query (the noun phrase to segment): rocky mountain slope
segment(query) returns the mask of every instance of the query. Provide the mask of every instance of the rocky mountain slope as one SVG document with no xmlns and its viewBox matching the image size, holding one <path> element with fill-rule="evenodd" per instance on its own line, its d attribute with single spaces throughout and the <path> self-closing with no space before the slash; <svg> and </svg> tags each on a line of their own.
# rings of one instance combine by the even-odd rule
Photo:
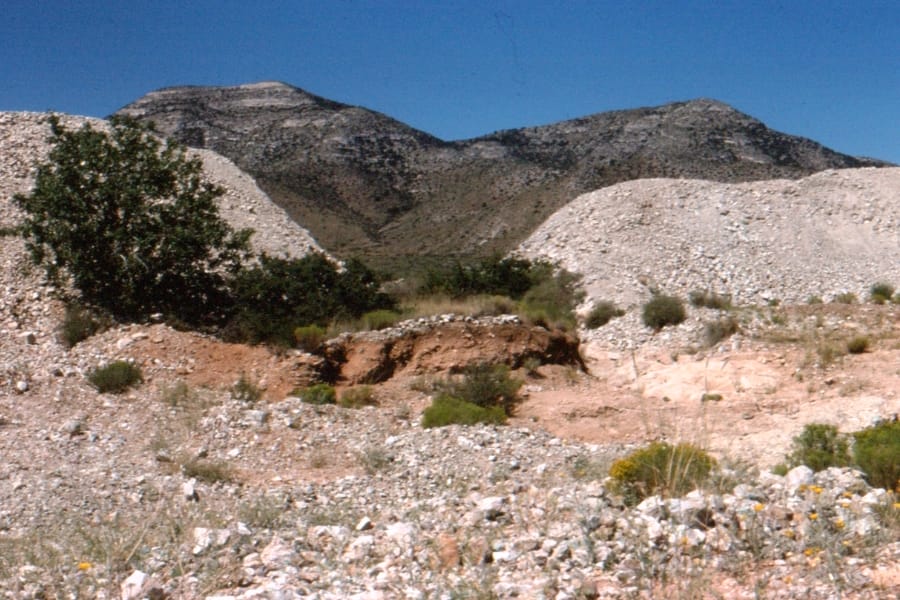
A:
<svg viewBox="0 0 900 600">
<path fill-rule="evenodd" d="M 525 256 L 548 258 L 581 275 L 592 300 L 608 299 L 630 306 L 646 300 L 652 288 L 686 298 L 691 291 L 710 291 L 729 295 L 738 303 L 764 304 L 770 301 L 803 302 L 814 296 L 828 301 L 844 291 L 865 299 L 870 286 L 879 281 L 900 282 L 900 168 L 828 170 L 802 179 L 729 184 L 695 180 L 652 179 L 626 182 L 582 195 L 549 218 L 518 249 Z"/>
<path fill-rule="evenodd" d="M 720 102 L 703 99 L 655 107 L 604 113 L 545 126 L 502 131 L 476 139 L 446 142 L 376 112 L 327 100 L 283 83 L 267 82 L 233 87 L 175 87 L 152 92 L 118 112 L 155 122 L 161 132 L 192 146 L 212 149 L 226 156 L 256 178 L 262 188 L 299 223 L 308 228 L 324 247 L 339 254 L 363 254 L 384 262 L 403 255 L 482 254 L 510 249 L 555 211 L 577 195 L 626 180 L 651 177 L 684 177 L 734 182 L 778 178 L 798 178 L 823 169 L 867 166 L 881 163 L 839 154 L 814 142 L 768 129 L 764 124 Z"/>
</svg>

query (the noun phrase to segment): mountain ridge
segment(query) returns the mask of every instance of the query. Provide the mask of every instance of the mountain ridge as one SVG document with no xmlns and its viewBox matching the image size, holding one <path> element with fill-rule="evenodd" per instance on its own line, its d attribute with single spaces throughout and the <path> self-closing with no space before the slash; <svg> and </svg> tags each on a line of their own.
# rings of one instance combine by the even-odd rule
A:
<svg viewBox="0 0 900 600">
<path fill-rule="evenodd" d="M 261 188 L 297 222 L 309 229 L 324 247 L 340 255 L 356 254 L 388 262 L 398 257 L 429 255 L 482 255 L 510 250 L 556 210 L 580 194 L 623 181 L 647 177 L 681 177 L 733 182 L 779 178 L 796 179 L 824 169 L 884 165 L 888 163 L 840 154 L 813 141 L 771 130 L 758 120 L 719 101 L 705 98 L 650 107 L 603 112 L 545 125 L 496 131 L 473 139 L 446 141 L 376 111 L 330 100 L 282 82 L 268 81 L 229 87 L 177 86 L 151 92 L 115 113 L 155 122 L 160 132 L 190 146 L 215 150 L 255 177 Z"/>
</svg>

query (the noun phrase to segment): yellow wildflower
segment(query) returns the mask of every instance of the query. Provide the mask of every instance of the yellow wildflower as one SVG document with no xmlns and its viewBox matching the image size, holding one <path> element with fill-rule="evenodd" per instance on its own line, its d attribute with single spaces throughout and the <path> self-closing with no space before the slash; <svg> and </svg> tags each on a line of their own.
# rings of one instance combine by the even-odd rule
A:
<svg viewBox="0 0 900 600">
<path fill-rule="evenodd" d="M 837 518 L 834 522 L 834 526 L 838 529 L 843 529 L 845 525 L 845 521 L 841 518 Z"/>
<path fill-rule="evenodd" d="M 822 486 L 814 485 L 809 488 L 812 492 L 816 494 L 820 494 L 823 490 Z"/>
<path fill-rule="evenodd" d="M 761 503 L 756 503 L 753 507 L 753 509 L 755 512 L 759 512 L 763 510 L 764 509 L 764 505 Z"/>
<path fill-rule="evenodd" d="M 818 519 L 818 514 L 815 512 L 813 512 L 808 515 L 808 517 L 809 519 L 814 521 Z"/>
<path fill-rule="evenodd" d="M 86 571 L 90 569 L 93 565 L 89 562 L 79 562 L 77 566 L 78 570 L 82 571 Z"/>
</svg>

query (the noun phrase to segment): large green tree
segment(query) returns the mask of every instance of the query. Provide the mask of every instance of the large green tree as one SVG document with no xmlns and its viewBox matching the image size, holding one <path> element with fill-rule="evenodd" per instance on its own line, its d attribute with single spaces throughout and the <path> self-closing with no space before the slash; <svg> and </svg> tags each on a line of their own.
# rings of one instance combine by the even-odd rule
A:
<svg viewBox="0 0 900 600">
<path fill-rule="evenodd" d="M 219 215 L 216 201 L 225 191 L 203 179 L 201 160 L 188 157 L 183 147 L 171 141 L 164 143 L 152 133 L 152 126 L 131 119 L 114 117 L 107 132 L 86 124 L 78 130 L 67 130 L 55 115 L 50 117 L 52 149 L 46 162 L 38 167 L 35 185 L 30 194 L 15 196 L 15 202 L 26 212 L 22 230 L 35 263 L 43 266 L 52 280 L 60 281 L 69 278 L 86 302 L 102 307 L 122 319 L 141 319 L 155 312 L 192 324 L 210 319 L 225 306 L 228 295 L 227 279 L 240 269 L 241 261 L 248 253 L 251 230 L 234 231 Z"/>
</svg>

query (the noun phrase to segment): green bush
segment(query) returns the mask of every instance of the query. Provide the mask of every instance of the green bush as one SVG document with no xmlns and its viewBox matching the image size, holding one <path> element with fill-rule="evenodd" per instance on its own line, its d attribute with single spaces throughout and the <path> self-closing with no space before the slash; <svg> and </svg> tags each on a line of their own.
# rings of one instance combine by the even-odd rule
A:
<svg viewBox="0 0 900 600">
<path fill-rule="evenodd" d="M 372 331 L 385 329 L 393 326 L 400 320 L 401 316 L 398 312 L 392 310 L 382 309 L 370 311 L 362 315 L 362 320 L 364 329 Z"/>
<path fill-rule="evenodd" d="M 506 422 L 507 414 L 501 406 L 492 406 L 484 407 L 444 394 L 439 394 L 432 402 L 432 404 L 423 412 L 422 423 L 423 428 L 440 427 L 453 424 L 472 425 L 479 423 L 494 424 L 502 424 Z"/>
<path fill-rule="evenodd" d="M 372 387 L 367 385 L 361 385 L 348 388 L 342 393 L 338 401 L 338 405 L 345 408 L 357 408 L 365 406 L 371 406 L 376 404 L 374 400 Z"/>
<path fill-rule="evenodd" d="M 318 325 L 307 325 L 295 328 L 294 333 L 294 338 L 296 343 L 299 348 L 307 352 L 313 353 L 319 350 L 326 338 L 326 330 Z"/>
<path fill-rule="evenodd" d="M 93 370 L 88 373 L 87 377 L 90 383 L 101 393 L 122 393 L 132 386 L 143 381 L 142 374 L 140 368 L 131 362 L 123 361 L 115 361 Z"/>
<path fill-rule="evenodd" d="M 585 321 L 585 327 L 589 329 L 595 329 L 606 325 L 611 319 L 625 315 L 625 311 L 617 307 L 614 302 L 606 301 L 599 301 L 592 309 Z"/>
<path fill-rule="evenodd" d="M 254 403 L 262 398 L 263 391 L 244 374 L 238 380 L 232 387 L 230 391 L 232 398 L 239 401 L 249 403 Z"/>
<path fill-rule="evenodd" d="M 576 325 L 574 308 L 583 297 L 583 293 L 578 287 L 580 277 L 563 269 L 556 269 L 551 265 L 546 263 L 533 270 L 534 282 L 520 302 L 519 311 L 527 321 L 550 328 L 573 329 Z"/>
<path fill-rule="evenodd" d="M 543 263 L 523 259 L 494 256 L 470 265 L 464 265 L 458 262 L 450 268 L 429 270 L 420 291 L 427 294 L 442 293 L 454 298 L 459 298 L 476 295 L 491 295 L 506 296 L 518 300 L 535 284 L 536 271 L 542 268 Z"/>
<path fill-rule="evenodd" d="M 511 414 L 518 399 L 517 393 L 523 382 L 510 376 L 509 368 L 504 365 L 491 365 L 484 362 L 466 367 L 461 377 L 441 381 L 436 383 L 436 388 L 445 395 L 450 396 L 481 407 L 487 408 L 498 406 L 507 414 Z"/>
<path fill-rule="evenodd" d="M 870 287 L 870 299 L 877 304 L 883 304 L 892 300 L 895 290 L 894 285 L 884 282 L 877 282 Z"/>
<path fill-rule="evenodd" d="M 109 325 L 109 320 L 98 316 L 90 309 L 78 303 L 67 305 L 63 322 L 60 329 L 60 336 L 63 343 L 70 349 L 80 342 L 106 329 Z"/>
<path fill-rule="evenodd" d="M 821 423 L 806 424 L 802 433 L 793 440 L 792 451 L 786 458 L 787 465 L 792 468 L 800 465 L 804 465 L 817 472 L 832 467 L 841 467 L 850 465 L 849 443 L 847 437 L 840 434 L 835 426 Z"/>
<path fill-rule="evenodd" d="M 686 318 L 686 313 L 682 301 L 675 297 L 661 294 L 657 294 L 643 306 L 642 320 L 645 325 L 658 331 L 668 325 L 676 325 L 683 322 Z"/>
<path fill-rule="evenodd" d="M 184 148 L 171 141 L 163 145 L 147 125 L 127 118 L 112 117 L 110 133 L 93 129 L 88 123 L 76 131 L 67 131 L 56 116 L 49 117 L 52 147 L 47 161 L 38 167 L 34 188 L 28 195 L 17 194 L 13 199 L 26 215 L 21 228 L 34 263 L 43 266 L 53 282 L 71 281 L 88 304 L 104 308 L 119 319 L 140 320 L 159 312 L 178 322 L 199 323 L 216 318 L 227 303 L 226 275 L 237 270 L 249 247 L 250 230 L 234 231 L 219 215 L 216 199 L 224 194 L 224 189 L 204 181 L 201 160 L 188 157 Z"/>
<path fill-rule="evenodd" d="M 868 483 L 874 487 L 878 487 L 890 490 L 900 491 L 900 422 L 895 418 L 891 420 L 882 422 L 853 434 L 855 441 L 853 449 L 854 461 L 859 468 L 865 473 Z"/>
<path fill-rule="evenodd" d="M 694 290 L 689 293 L 689 301 L 692 306 L 697 307 L 704 307 L 712 309 L 725 310 L 731 308 L 731 298 L 727 295 L 722 295 L 712 291 L 706 291 Z"/>
<path fill-rule="evenodd" d="M 860 354 L 865 352 L 869 349 L 870 343 L 869 337 L 862 335 L 854 337 L 847 341 L 847 352 L 851 354 Z"/>
<path fill-rule="evenodd" d="M 634 505 L 650 495 L 660 495 L 674 497 L 680 496 L 697 488 L 705 482 L 717 464 L 714 458 L 704 451 L 690 444 L 679 444 L 675 446 L 662 442 L 654 442 L 648 446 L 633 452 L 624 458 L 614 461 L 609 472 L 613 480 L 613 489 L 624 496 L 626 503 Z"/>
<path fill-rule="evenodd" d="M 308 387 L 299 391 L 299 397 L 303 402 L 316 405 L 332 404 L 336 404 L 336 393 L 334 387 L 328 384 L 320 383 Z"/>
<path fill-rule="evenodd" d="M 312 253 L 298 259 L 286 259 L 260 256 L 258 266 L 241 271 L 232 282 L 235 306 L 232 317 L 223 335 L 230 341 L 256 343 L 265 342 L 290 347 L 295 341 L 294 331 L 298 325 L 318 325 L 323 327 L 335 319 L 358 318 L 369 311 L 394 308 L 395 302 L 379 290 L 379 281 L 374 273 L 357 260 L 351 259 L 345 262 L 343 270 L 319 253 Z"/>
</svg>

